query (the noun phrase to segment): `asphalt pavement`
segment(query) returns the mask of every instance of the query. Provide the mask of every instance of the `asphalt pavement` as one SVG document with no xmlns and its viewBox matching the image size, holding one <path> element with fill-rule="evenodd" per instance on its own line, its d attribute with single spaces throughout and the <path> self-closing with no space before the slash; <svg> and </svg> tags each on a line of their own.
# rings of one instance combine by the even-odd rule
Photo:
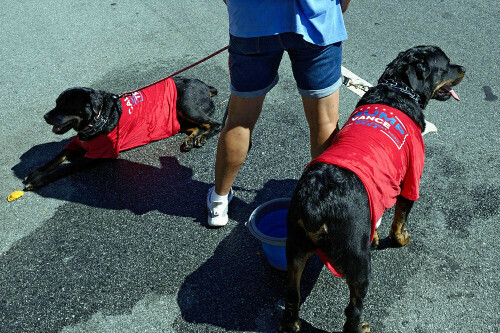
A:
<svg viewBox="0 0 500 333">
<path fill-rule="evenodd" d="M 216 137 L 203 147 L 184 154 L 179 150 L 184 134 L 122 153 L 116 161 L 54 183 L 9 203 L 6 199 L 10 192 L 22 189 L 22 177 L 60 150 L 75 132 L 56 137 L 41 116 L 55 105 L 56 96 L 68 87 L 83 86 L 119 93 L 146 85 L 203 58 L 228 44 L 227 15 L 223 1 L 106 1 L 4 0 L 0 17 L 0 86 L 3 101 L 0 111 L 0 332 L 275 332 L 284 307 L 285 274 L 269 266 L 259 244 L 244 225 L 257 205 L 278 197 L 290 197 L 303 168 L 309 161 L 308 130 L 288 59 L 282 61 L 279 84 L 267 96 L 263 112 L 253 136 L 253 147 L 235 183 L 235 198 L 231 204 L 228 226 L 212 230 L 206 225 L 205 196 L 213 181 Z M 467 75 L 455 90 L 463 101 L 430 102 L 425 116 L 438 130 L 425 135 L 426 161 L 419 199 L 408 219 L 413 240 L 404 248 L 373 251 L 373 274 L 362 318 L 372 325 L 372 332 L 500 332 L 499 245 L 494 235 L 500 223 L 499 128 L 499 4 L 495 2 L 448 0 L 429 2 L 398 0 L 381 2 L 354 0 L 345 16 L 349 38 L 344 44 L 343 66 L 372 84 L 399 52 L 419 44 L 438 44 L 454 62 L 466 67 Z M 347 285 L 312 258 L 303 276 L 303 302 L 301 310 L 304 332 L 341 332 L 348 295 Z M 216 118 L 222 119 L 229 95 L 227 52 L 184 72 L 218 88 Z M 342 86 L 340 111 L 342 124 L 353 109 L 359 97 Z M 385 214 L 379 235 L 387 235 L 391 211 Z"/>
</svg>

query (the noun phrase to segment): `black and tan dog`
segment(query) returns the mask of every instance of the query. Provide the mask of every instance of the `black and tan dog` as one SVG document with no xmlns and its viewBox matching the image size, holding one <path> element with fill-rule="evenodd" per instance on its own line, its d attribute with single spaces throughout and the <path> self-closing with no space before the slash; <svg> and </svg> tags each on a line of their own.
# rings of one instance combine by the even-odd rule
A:
<svg viewBox="0 0 500 333">
<path fill-rule="evenodd" d="M 188 151 L 193 147 L 200 147 L 212 136 L 220 130 L 220 124 L 211 118 L 216 108 L 211 97 L 217 94 L 217 90 L 196 79 L 174 77 L 162 81 L 132 93 L 121 96 L 88 88 L 71 88 L 60 94 L 56 101 L 56 107 L 44 115 L 46 122 L 53 126 L 53 133 L 63 134 L 74 128 L 78 135 L 56 156 L 46 164 L 29 173 L 25 180 L 25 190 L 34 190 L 56 180 L 79 171 L 85 170 L 108 158 L 116 158 L 119 152 L 146 144 L 182 132 L 189 134 L 181 146 L 181 151 Z M 66 161 L 72 162 L 62 164 Z"/>
<path fill-rule="evenodd" d="M 394 247 L 407 245 L 410 238 L 405 223 L 413 203 L 418 197 L 419 183 L 424 163 L 424 147 L 421 133 L 425 127 L 423 111 L 430 99 L 444 101 L 452 96 L 458 100 L 458 95 L 450 88 L 461 82 L 465 71 L 463 67 L 452 64 L 443 51 L 436 46 L 418 46 L 401 53 L 387 67 L 376 86 L 370 88 L 358 103 L 355 111 L 334 139 L 331 146 L 308 166 L 301 177 L 291 200 L 287 221 L 288 234 L 286 246 L 288 273 L 288 286 L 284 314 L 279 328 L 281 332 L 298 332 L 300 328 L 299 312 L 300 300 L 300 279 L 307 260 L 316 251 L 331 271 L 345 278 L 350 290 L 350 301 L 345 311 L 346 319 L 343 332 L 370 332 L 369 324 L 360 322 L 364 299 L 368 288 L 371 271 L 371 243 L 378 244 L 376 228 L 383 211 L 396 204 L 395 213 L 389 237 Z"/>
</svg>

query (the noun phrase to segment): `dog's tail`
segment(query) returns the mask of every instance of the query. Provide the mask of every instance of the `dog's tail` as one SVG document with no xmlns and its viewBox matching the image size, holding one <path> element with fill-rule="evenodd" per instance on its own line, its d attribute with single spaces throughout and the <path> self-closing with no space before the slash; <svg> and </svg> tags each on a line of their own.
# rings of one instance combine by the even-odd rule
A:
<svg viewBox="0 0 500 333">
<path fill-rule="evenodd" d="M 217 95 L 218 92 L 216 88 L 212 86 L 208 86 L 210 92 L 210 96 L 212 97 L 216 95 Z"/>
</svg>

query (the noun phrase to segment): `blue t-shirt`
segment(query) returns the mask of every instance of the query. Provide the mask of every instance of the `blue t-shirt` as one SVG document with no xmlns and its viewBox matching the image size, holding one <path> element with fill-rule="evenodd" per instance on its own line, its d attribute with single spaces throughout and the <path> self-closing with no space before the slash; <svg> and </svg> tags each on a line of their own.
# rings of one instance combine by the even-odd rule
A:
<svg viewBox="0 0 500 333">
<path fill-rule="evenodd" d="M 322 46 L 332 44 L 347 39 L 347 34 L 345 28 L 339 0 L 227 0 L 229 20 L 229 33 L 234 36 L 241 37 L 255 37 L 273 35 L 288 32 L 294 32 L 303 36 L 306 41 Z"/>
</svg>

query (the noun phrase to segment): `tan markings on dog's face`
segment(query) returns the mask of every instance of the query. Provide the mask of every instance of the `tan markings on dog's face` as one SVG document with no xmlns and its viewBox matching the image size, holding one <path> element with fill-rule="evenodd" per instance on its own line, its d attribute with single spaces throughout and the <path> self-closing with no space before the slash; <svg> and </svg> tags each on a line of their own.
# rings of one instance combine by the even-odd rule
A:
<svg viewBox="0 0 500 333">
<path fill-rule="evenodd" d="M 439 77 L 437 77 L 435 82 L 436 86 L 433 91 L 430 98 L 434 98 L 442 100 L 449 96 L 450 94 L 446 93 L 445 91 L 449 92 L 451 88 L 457 85 L 461 82 L 465 75 L 465 71 L 464 67 L 457 65 L 448 63 L 450 62 L 447 59 L 446 67 L 439 71 Z M 451 94 L 456 100 L 458 96 L 455 94 Z"/>
<path fill-rule="evenodd" d="M 83 120 L 81 117 L 68 115 L 59 114 L 51 115 L 47 114 L 45 117 L 46 122 L 51 125 L 53 125 L 52 132 L 56 134 L 64 134 L 71 129 L 73 129 L 77 131 L 80 130 L 81 125 Z"/>
<path fill-rule="evenodd" d="M 437 85 L 435 89 L 433 91 L 430 97 L 431 99 L 436 97 L 436 93 L 445 87 L 451 88 L 452 87 L 456 85 L 462 80 L 463 75 L 462 73 L 462 77 L 458 78 L 454 80 L 448 80 L 436 83 Z"/>
<path fill-rule="evenodd" d="M 456 65 L 452 65 L 448 64 L 448 70 L 440 77 L 435 81 L 436 86 L 431 95 L 430 98 L 441 100 L 445 100 L 452 96 L 459 101 L 458 95 L 451 89 L 460 83 L 464 77 L 465 72 L 463 67 Z"/>
<path fill-rule="evenodd" d="M 437 86 L 434 90 L 434 92 L 440 89 L 444 86 L 455 86 L 459 84 L 462 80 L 464 76 L 464 73 L 462 72 L 458 72 L 457 75 L 458 76 L 454 79 L 450 79 L 439 82 L 440 81 L 436 82 Z"/>
<path fill-rule="evenodd" d="M 436 82 L 437 86 L 436 87 L 433 91 L 431 98 L 433 97 L 435 93 L 445 86 L 451 86 L 453 85 L 451 80 L 447 80 L 449 81 Z"/>
</svg>

